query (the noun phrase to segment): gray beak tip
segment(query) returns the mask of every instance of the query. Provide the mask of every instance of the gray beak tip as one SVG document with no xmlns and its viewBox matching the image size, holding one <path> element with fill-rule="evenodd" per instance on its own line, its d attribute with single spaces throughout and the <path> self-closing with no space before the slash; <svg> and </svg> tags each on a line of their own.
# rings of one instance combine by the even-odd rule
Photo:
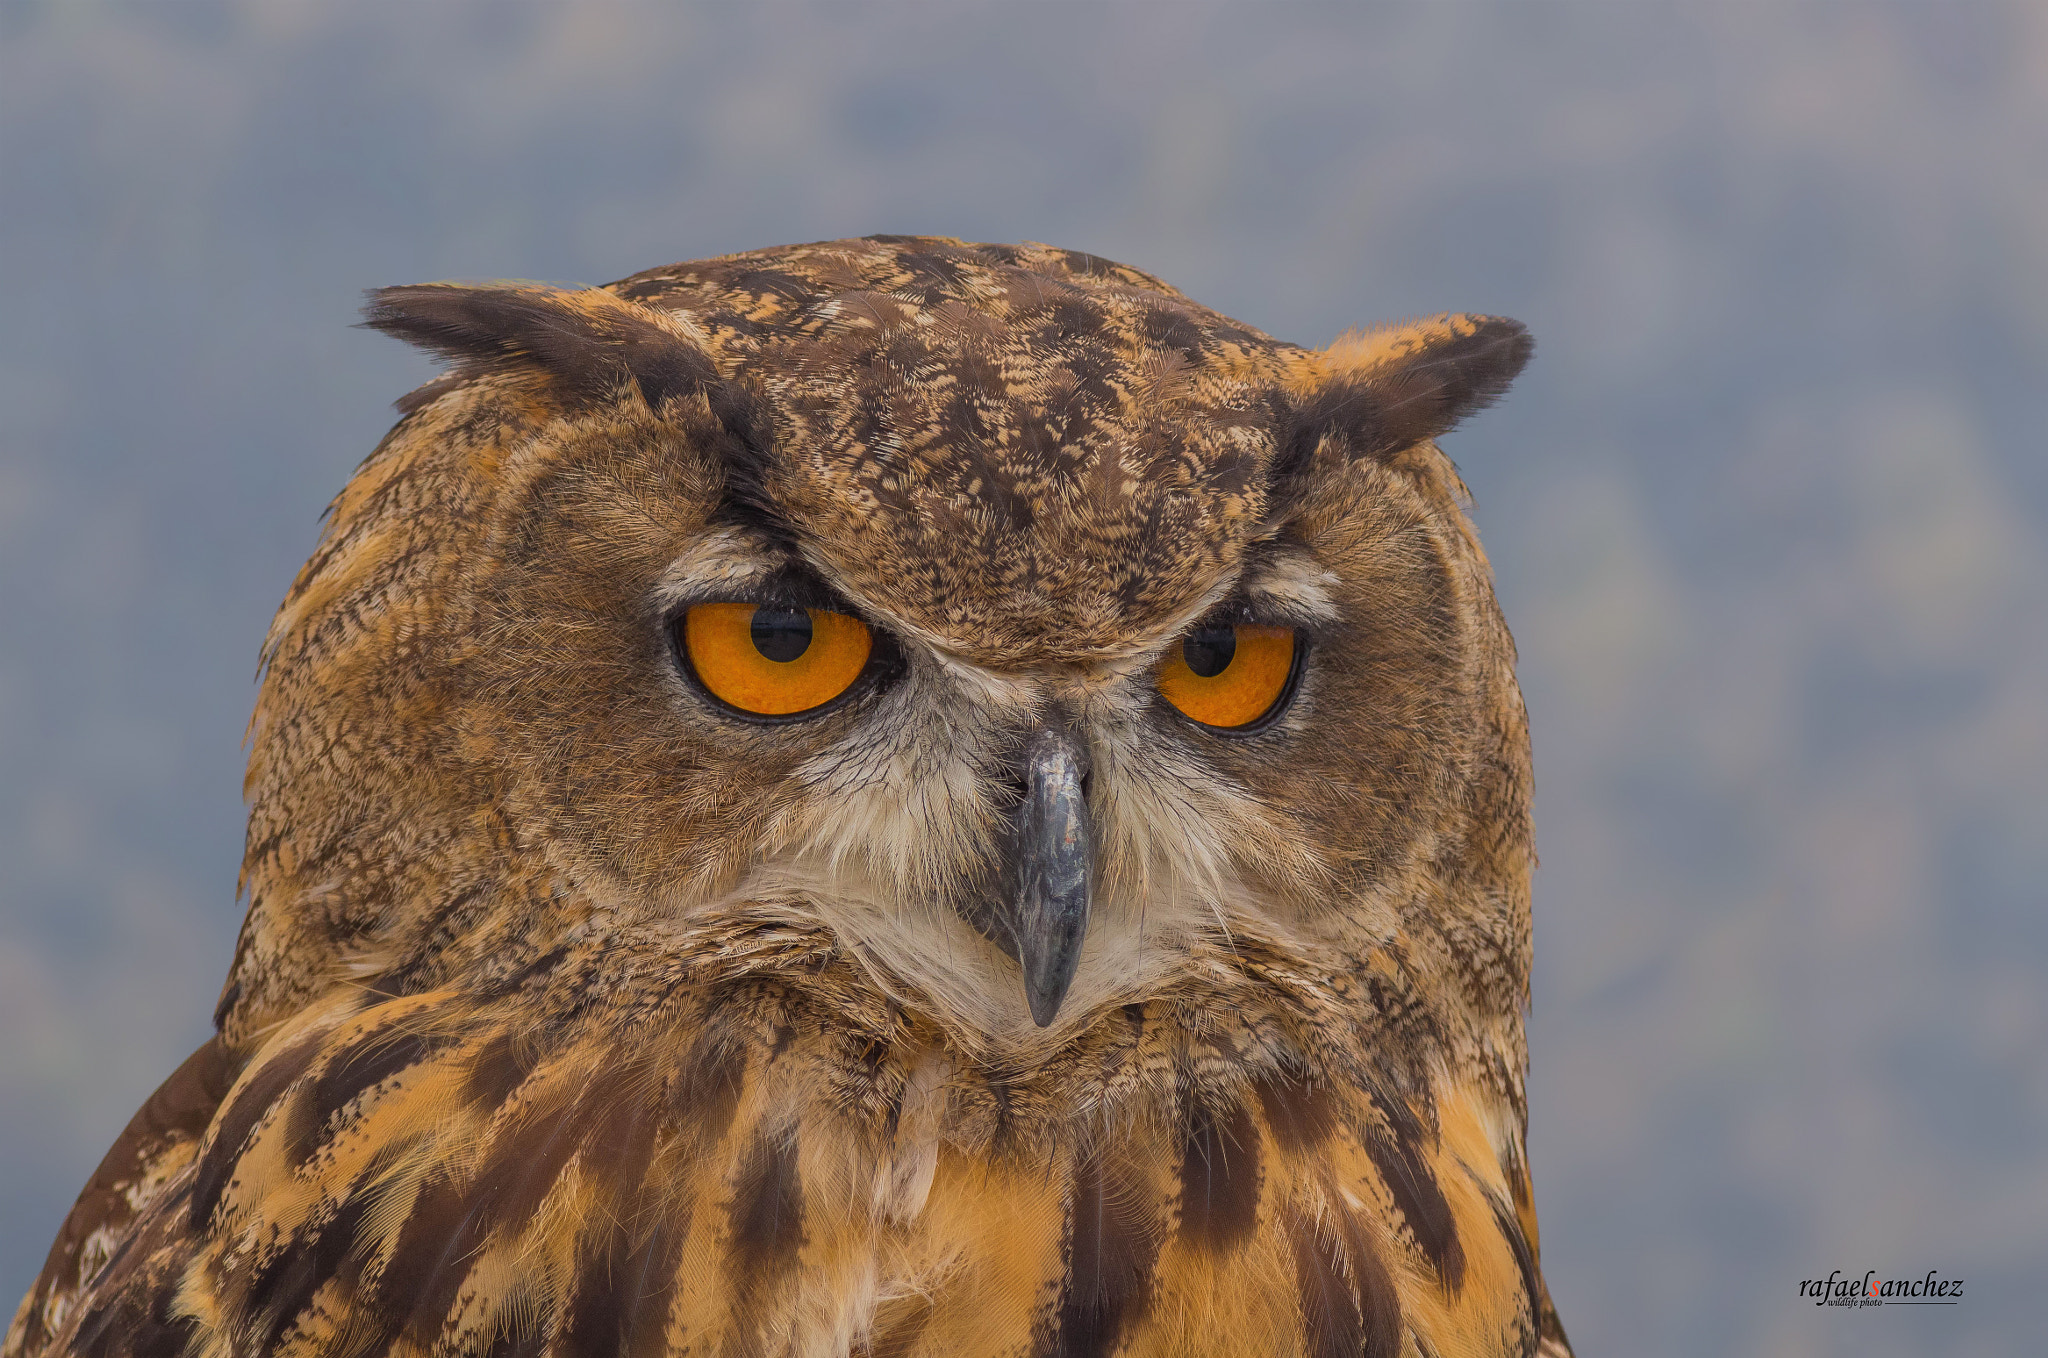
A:
<svg viewBox="0 0 2048 1358">
<path fill-rule="evenodd" d="M 1039 1028 L 1049 1027 L 1061 1007 L 1077 969 L 1091 907 L 1092 833 L 1085 791 L 1085 755 L 1063 734 L 1046 730 L 1032 745 L 1026 758 L 1026 798 L 1019 809 L 1017 843 L 1018 890 L 1013 907 L 1013 936 L 1031 1015 Z"/>
<path fill-rule="evenodd" d="M 1036 1025 L 1042 1028 L 1049 1026 L 1061 1008 L 1077 971 L 1090 911 L 1090 895 L 1086 879 L 1068 883 L 1066 890 L 1027 900 L 1032 906 L 1026 927 L 1019 931 L 1019 956 L 1026 999 Z"/>
<path fill-rule="evenodd" d="M 1031 984 L 1027 978 L 1026 997 L 1034 1023 L 1039 1028 L 1047 1028 L 1056 1017 L 1063 1002 L 1068 985 L 1063 982 L 1054 987 L 1041 988 Z"/>
</svg>

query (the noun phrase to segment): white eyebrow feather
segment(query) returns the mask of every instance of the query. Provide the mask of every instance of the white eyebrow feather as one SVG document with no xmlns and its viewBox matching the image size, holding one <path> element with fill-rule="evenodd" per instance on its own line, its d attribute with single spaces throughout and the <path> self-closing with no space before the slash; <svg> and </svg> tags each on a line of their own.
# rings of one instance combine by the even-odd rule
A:
<svg viewBox="0 0 2048 1358">
<path fill-rule="evenodd" d="M 771 576 L 785 564 L 768 553 L 756 536 L 740 528 L 725 527 L 715 530 L 696 540 L 666 569 L 655 587 L 654 597 L 666 609 L 704 592 L 708 586 L 743 586 Z"/>
<path fill-rule="evenodd" d="M 1338 576 L 1320 566 L 1308 555 L 1289 552 L 1270 556 L 1256 563 L 1245 577 L 1244 588 L 1248 596 L 1273 602 L 1304 621 L 1333 623 L 1339 616 L 1329 587 L 1338 584 Z"/>
</svg>

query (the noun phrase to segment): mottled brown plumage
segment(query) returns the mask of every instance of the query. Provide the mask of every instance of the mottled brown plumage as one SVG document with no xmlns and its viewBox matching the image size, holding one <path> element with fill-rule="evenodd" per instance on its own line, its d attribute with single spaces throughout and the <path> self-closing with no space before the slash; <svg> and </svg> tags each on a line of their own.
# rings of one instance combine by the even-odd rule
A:
<svg viewBox="0 0 2048 1358">
<path fill-rule="evenodd" d="M 1530 854 L 1526 725 L 1486 565 L 1435 437 L 1505 388 L 1529 353 L 1514 322 L 1446 316 L 1305 351 L 1223 318 L 1136 270 L 1048 247 L 877 237 L 759 252 L 650 271 L 601 290 L 423 287 L 378 293 L 370 322 L 451 359 L 350 483 L 272 627 L 250 745 L 247 919 L 209 1043 L 149 1102 L 88 1186 L 7 1338 L 5 1358 L 447 1355 L 1414 1355 L 1566 1353 L 1541 1281 L 1523 1144 Z M 898 668 L 808 721 L 744 722 L 694 689 L 669 640 L 679 608 L 774 588 L 863 618 L 901 652 Z M 1044 730 L 1071 741 L 1091 828 L 1092 906 L 1069 988 L 1034 1022 L 1006 913 L 1023 749 Z M 1202 618 L 1291 626 L 1306 649 L 1289 703 L 1252 735 L 1199 728 L 1161 700 L 1154 666 Z"/>
</svg>

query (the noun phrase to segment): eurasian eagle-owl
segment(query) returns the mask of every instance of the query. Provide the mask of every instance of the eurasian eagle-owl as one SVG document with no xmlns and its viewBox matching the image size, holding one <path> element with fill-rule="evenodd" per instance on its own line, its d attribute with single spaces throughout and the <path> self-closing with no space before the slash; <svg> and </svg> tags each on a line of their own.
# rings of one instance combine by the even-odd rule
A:
<svg viewBox="0 0 2048 1358">
<path fill-rule="evenodd" d="M 1448 315 L 1303 350 L 1198 306 L 1148 274 L 1069 250 L 876 236 L 658 268 L 604 288 L 413 286 L 374 293 L 368 323 L 450 359 L 345 488 L 269 633 L 248 769 L 247 917 L 209 1040 L 141 1110 L 87 1187 L 7 1338 L 4 1358 L 779 1355 L 1452 1355 L 1567 1351 L 1540 1276 L 1524 1148 L 1530 856 L 1528 749 L 1510 642 L 1438 434 L 1503 391 L 1531 350 L 1516 322 Z"/>
</svg>

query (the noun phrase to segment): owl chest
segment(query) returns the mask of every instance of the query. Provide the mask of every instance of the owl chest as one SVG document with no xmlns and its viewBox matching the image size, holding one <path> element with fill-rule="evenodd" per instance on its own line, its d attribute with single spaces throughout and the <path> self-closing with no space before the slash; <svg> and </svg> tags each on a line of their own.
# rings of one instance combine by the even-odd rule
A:
<svg viewBox="0 0 2048 1358">
<path fill-rule="evenodd" d="M 1251 1090 L 1242 1101 L 1161 1097 L 1153 1107 L 1076 1121 L 1064 1135 L 1005 1136 L 954 1118 L 936 1073 L 913 1074 L 890 1135 L 866 1141 L 852 1124 L 829 1117 L 751 1132 L 727 1150 L 725 1178 L 699 1200 L 710 1211 L 684 1252 L 674 1322 L 692 1327 L 710 1352 L 772 1336 L 768 1351 L 842 1354 L 1274 1354 L 1525 1353 L 1536 1342 L 1536 1286 L 1511 1185 L 1492 1157 L 1468 1164 L 1477 1143 L 1449 1144 L 1442 1129 L 1409 1147 L 1390 1143 L 1304 1087 Z"/>
<path fill-rule="evenodd" d="M 557 1047 L 502 1028 L 440 1028 L 433 996 L 383 1004 L 327 1031 L 282 1035 L 228 1096 L 190 1181 L 166 1206 L 197 1229 L 190 1265 L 176 1264 L 179 1302 L 219 1342 L 209 1353 L 501 1355 L 830 1354 L 834 1355 L 1357 1354 L 1525 1352 L 1538 1312 L 1525 1189 L 1494 1150 L 1483 1101 L 1440 1091 L 1429 1120 L 1373 1091 L 1268 1074 L 1204 1083 L 1173 1064 L 1127 1059 L 1101 1064 L 1090 1081 L 998 1082 L 932 1050 L 908 1060 L 827 1040 L 732 1040 L 712 1025 L 645 1052 L 591 1032 Z"/>
</svg>

